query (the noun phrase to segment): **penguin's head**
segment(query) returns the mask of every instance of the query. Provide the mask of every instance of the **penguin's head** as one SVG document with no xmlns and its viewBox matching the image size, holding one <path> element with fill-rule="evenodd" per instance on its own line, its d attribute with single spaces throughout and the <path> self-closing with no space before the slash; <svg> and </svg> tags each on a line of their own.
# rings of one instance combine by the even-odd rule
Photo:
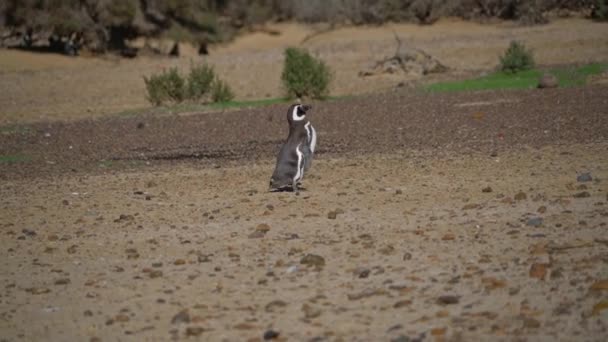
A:
<svg viewBox="0 0 608 342">
<path fill-rule="evenodd" d="M 313 108 L 309 105 L 298 104 L 294 104 L 289 107 L 288 113 L 287 111 L 287 118 L 290 125 L 299 123 L 300 122 L 305 122 L 306 116 L 307 111 Z"/>
</svg>

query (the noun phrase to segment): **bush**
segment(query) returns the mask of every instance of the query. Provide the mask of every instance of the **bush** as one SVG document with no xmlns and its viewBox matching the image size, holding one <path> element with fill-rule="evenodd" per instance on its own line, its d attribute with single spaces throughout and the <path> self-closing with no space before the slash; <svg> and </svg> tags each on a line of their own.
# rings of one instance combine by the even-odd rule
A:
<svg viewBox="0 0 608 342">
<path fill-rule="evenodd" d="M 155 105 L 160 105 L 169 101 L 176 102 L 180 102 L 184 100 L 186 96 L 185 85 L 185 81 L 179 74 L 176 68 L 172 68 L 164 71 L 158 75 L 152 75 L 150 78 L 144 77 L 146 88 L 148 95 L 148 100 Z"/>
<path fill-rule="evenodd" d="M 591 13 L 592 18 L 599 21 L 607 21 L 608 19 L 608 0 L 596 0 Z"/>
<path fill-rule="evenodd" d="M 231 101 L 234 97 L 234 95 L 228 84 L 218 78 L 216 78 L 213 83 L 212 94 L 212 98 L 213 102 L 226 102 Z"/>
<path fill-rule="evenodd" d="M 176 68 L 172 68 L 161 73 L 150 77 L 144 77 L 144 81 L 146 86 L 147 98 L 152 104 L 157 106 L 168 102 L 175 103 L 183 102 L 187 100 L 195 102 L 226 102 L 234 99 L 234 94 L 228 84 L 217 77 L 213 68 L 203 63 L 202 65 L 192 66 L 186 79 L 180 75 Z"/>
<path fill-rule="evenodd" d="M 190 72 L 188 76 L 187 87 L 188 89 L 187 94 L 189 99 L 195 100 L 199 100 L 209 93 L 211 90 L 213 82 L 215 78 L 215 73 L 213 68 L 205 64 L 191 67 Z"/>
<path fill-rule="evenodd" d="M 516 41 L 511 41 L 510 45 L 503 56 L 500 57 L 500 70 L 504 72 L 511 73 L 515 73 L 519 71 L 528 70 L 533 68 L 535 64 L 532 51 L 526 48 L 524 44 Z"/>
<path fill-rule="evenodd" d="M 331 78 L 330 70 L 324 62 L 313 57 L 305 50 L 294 48 L 287 48 L 285 51 L 285 60 L 281 78 L 283 83 L 286 88 L 288 97 L 292 98 L 297 97 L 308 97 L 318 99 L 322 99 L 326 97 L 328 93 L 328 89 Z"/>
</svg>

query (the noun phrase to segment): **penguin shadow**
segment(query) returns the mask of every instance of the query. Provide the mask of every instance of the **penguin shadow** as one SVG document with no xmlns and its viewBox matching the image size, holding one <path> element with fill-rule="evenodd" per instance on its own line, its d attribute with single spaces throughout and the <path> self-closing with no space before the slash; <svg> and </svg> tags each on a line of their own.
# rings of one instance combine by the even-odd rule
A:
<svg viewBox="0 0 608 342">
<path fill-rule="evenodd" d="M 295 192 L 296 196 L 297 194 L 298 196 L 301 191 L 307 191 L 307 189 L 306 188 L 301 186 L 298 183 L 297 188 L 294 192 L 294 188 L 291 186 L 287 186 L 279 188 L 272 188 L 268 191 L 272 193 L 276 193 Z"/>
</svg>

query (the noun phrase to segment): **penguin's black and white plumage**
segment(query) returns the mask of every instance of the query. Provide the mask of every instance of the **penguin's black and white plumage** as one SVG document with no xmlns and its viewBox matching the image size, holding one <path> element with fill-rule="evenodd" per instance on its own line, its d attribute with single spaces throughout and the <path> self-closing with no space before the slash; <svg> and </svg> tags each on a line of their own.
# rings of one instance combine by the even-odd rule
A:
<svg viewBox="0 0 608 342">
<path fill-rule="evenodd" d="M 289 135 L 282 147 L 277 158 L 276 166 L 270 181 L 270 187 L 271 191 L 283 191 L 288 190 L 297 191 L 299 182 L 303 179 L 305 172 L 307 172 L 311 166 L 312 161 L 317 141 L 316 131 L 310 122 L 306 117 L 306 113 L 312 108 L 308 105 L 295 104 L 291 105 L 287 113 L 287 119 L 289 126 Z"/>
</svg>

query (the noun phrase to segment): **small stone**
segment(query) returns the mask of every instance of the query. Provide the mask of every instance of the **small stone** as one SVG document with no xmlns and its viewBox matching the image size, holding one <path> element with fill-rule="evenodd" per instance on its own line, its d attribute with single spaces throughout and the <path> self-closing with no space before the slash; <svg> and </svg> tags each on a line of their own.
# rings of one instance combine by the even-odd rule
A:
<svg viewBox="0 0 608 342">
<path fill-rule="evenodd" d="M 526 223 L 526 225 L 530 226 L 537 227 L 541 226 L 543 223 L 543 219 L 539 217 L 532 217 L 534 218 L 529 218 Z"/>
<path fill-rule="evenodd" d="M 411 260 L 412 258 L 412 254 L 408 252 L 407 252 L 403 254 L 402 260 L 404 261 Z"/>
<path fill-rule="evenodd" d="M 127 315 L 123 314 L 119 314 L 113 318 L 117 322 L 128 322 L 130 319 L 131 318 Z"/>
<path fill-rule="evenodd" d="M 174 265 L 183 265 L 187 262 L 183 259 L 178 259 L 174 261 Z"/>
<path fill-rule="evenodd" d="M 485 193 L 490 193 L 494 190 L 489 186 L 482 188 L 482 192 Z"/>
<path fill-rule="evenodd" d="M 444 295 L 437 298 L 437 304 L 444 305 L 448 305 L 460 303 L 459 302 L 460 297 L 459 296 L 451 295 Z"/>
<path fill-rule="evenodd" d="M 174 316 L 171 321 L 172 324 L 187 323 L 189 323 L 191 320 L 188 309 L 183 309 L 185 310 L 182 310 L 175 315 Z"/>
<path fill-rule="evenodd" d="M 163 276 L 163 272 L 159 270 L 155 270 L 150 272 L 149 273 L 149 277 L 153 279 L 156 278 L 162 277 Z"/>
<path fill-rule="evenodd" d="M 70 283 L 71 282 L 69 278 L 63 278 L 59 279 L 55 281 L 55 285 L 65 285 Z"/>
<path fill-rule="evenodd" d="M 547 269 L 548 265 L 544 263 L 535 263 L 531 265 L 529 272 L 529 276 L 533 278 L 536 278 L 540 280 L 544 280 L 547 272 Z"/>
<path fill-rule="evenodd" d="M 401 300 L 393 304 L 393 308 L 399 308 L 408 306 L 412 304 L 412 301 L 410 300 Z"/>
<path fill-rule="evenodd" d="M 280 333 L 273 330 L 266 330 L 268 331 L 264 332 L 263 337 L 264 340 L 268 340 L 275 339 L 279 337 Z"/>
<path fill-rule="evenodd" d="M 361 278 L 366 278 L 369 276 L 370 272 L 370 271 L 368 268 L 358 267 L 353 272 L 356 277 Z"/>
<path fill-rule="evenodd" d="M 286 307 L 287 305 L 287 303 L 281 300 L 274 300 L 270 302 L 265 306 L 265 310 L 268 312 L 275 312 L 277 309 Z"/>
<path fill-rule="evenodd" d="M 257 225 L 255 229 L 257 231 L 263 232 L 264 233 L 268 233 L 266 232 L 270 231 L 270 226 L 267 224 L 263 223 L 258 225 Z"/>
<path fill-rule="evenodd" d="M 450 241 L 455 240 L 455 235 L 452 233 L 447 233 L 443 235 L 442 240 L 445 241 Z"/>
<path fill-rule="evenodd" d="M 527 197 L 526 193 L 525 193 L 521 191 L 517 193 L 514 197 L 515 200 L 517 201 L 526 200 L 527 198 Z"/>
<path fill-rule="evenodd" d="M 479 208 L 479 204 L 471 203 L 464 205 L 462 209 L 463 210 L 468 210 L 475 209 Z"/>
<path fill-rule="evenodd" d="M 205 329 L 201 327 L 188 327 L 186 330 L 186 336 L 198 336 L 205 332 Z"/>
<path fill-rule="evenodd" d="M 557 77 L 549 73 L 544 73 L 539 79 L 538 84 L 538 88 L 541 89 L 557 88 L 559 85 L 559 81 Z"/>
<path fill-rule="evenodd" d="M 337 215 L 336 211 L 331 211 L 327 214 L 327 218 L 330 219 L 336 219 L 337 217 Z"/>
<path fill-rule="evenodd" d="M 576 178 L 578 182 L 589 182 L 593 180 L 593 179 L 590 173 L 586 172 L 588 173 L 583 173 L 577 176 L 577 178 Z"/>
<path fill-rule="evenodd" d="M 301 308 L 302 312 L 303 312 L 306 319 L 310 319 L 318 317 L 322 314 L 322 310 L 306 303 L 304 303 Z"/>
<path fill-rule="evenodd" d="M 318 255 L 312 254 L 306 254 L 300 261 L 300 263 L 309 266 L 313 266 L 318 267 L 316 268 L 323 267 L 325 264 L 325 259 L 322 257 Z"/>
<path fill-rule="evenodd" d="M 573 195 L 574 198 L 586 198 L 591 196 L 589 192 L 585 191 L 581 192 L 580 192 Z"/>
<path fill-rule="evenodd" d="M 543 214 L 547 211 L 547 207 L 545 206 L 540 206 L 537 210 L 538 213 Z"/>
<path fill-rule="evenodd" d="M 533 318 L 525 318 L 523 324 L 525 328 L 530 328 L 535 329 L 540 327 L 541 325 L 541 323 L 537 320 Z"/>
<path fill-rule="evenodd" d="M 604 279 L 596 282 L 590 287 L 590 290 L 595 291 L 601 291 L 608 290 L 608 279 Z"/>
</svg>

